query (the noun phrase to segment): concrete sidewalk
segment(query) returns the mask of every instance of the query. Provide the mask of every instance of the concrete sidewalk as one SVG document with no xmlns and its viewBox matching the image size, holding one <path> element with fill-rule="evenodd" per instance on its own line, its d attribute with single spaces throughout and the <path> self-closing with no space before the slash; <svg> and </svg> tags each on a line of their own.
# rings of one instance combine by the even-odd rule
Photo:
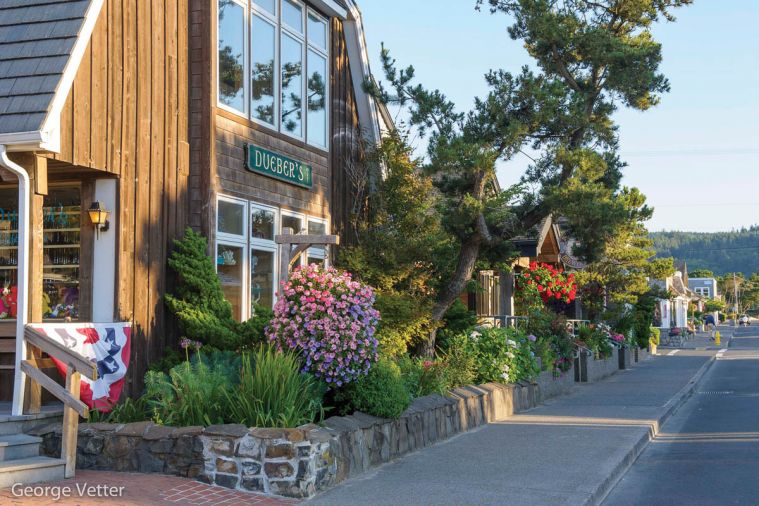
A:
<svg viewBox="0 0 759 506">
<path fill-rule="evenodd" d="M 408 456 L 343 484 L 308 501 L 315 505 L 341 505 L 410 504 L 414 505 L 509 504 L 519 505 L 598 504 L 639 454 L 662 423 L 691 393 L 697 380 L 707 369 L 714 353 L 683 350 L 676 355 L 652 357 L 632 370 L 622 371 L 602 382 L 577 386 L 574 393 L 527 412 L 456 437 Z"/>
</svg>

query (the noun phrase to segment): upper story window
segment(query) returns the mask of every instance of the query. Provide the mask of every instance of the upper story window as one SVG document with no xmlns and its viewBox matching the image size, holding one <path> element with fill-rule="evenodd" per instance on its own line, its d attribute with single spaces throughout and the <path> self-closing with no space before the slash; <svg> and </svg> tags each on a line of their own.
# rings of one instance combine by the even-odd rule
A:
<svg viewBox="0 0 759 506">
<path fill-rule="evenodd" d="M 247 117 L 254 121 L 321 148 L 327 149 L 328 116 L 326 108 L 328 93 L 328 20 L 298 0 L 218 0 L 218 99 L 220 106 Z"/>
</svg>

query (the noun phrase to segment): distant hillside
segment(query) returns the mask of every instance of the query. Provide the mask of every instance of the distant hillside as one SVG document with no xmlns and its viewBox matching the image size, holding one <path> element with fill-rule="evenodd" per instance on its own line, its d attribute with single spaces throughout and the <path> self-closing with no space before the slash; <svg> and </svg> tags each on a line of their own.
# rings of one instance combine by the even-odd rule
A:
<svg viewBox="0 0 759 506">
<path fill-rule="evenodd" d="M 656 232 L 651 234 L 658 256 L 666 257 L 670 256 L 687 261 L 689 271 L 699 268 L 705 268 L 712 271 L 717 275 L 721 275 L 727 272 L 742 272 L 747 275 L 759 270 L 759 225 L 751 228 L 728 232 L 708 233 L 684 232 L 675 231 L 671 232 Z"/>
</svg>

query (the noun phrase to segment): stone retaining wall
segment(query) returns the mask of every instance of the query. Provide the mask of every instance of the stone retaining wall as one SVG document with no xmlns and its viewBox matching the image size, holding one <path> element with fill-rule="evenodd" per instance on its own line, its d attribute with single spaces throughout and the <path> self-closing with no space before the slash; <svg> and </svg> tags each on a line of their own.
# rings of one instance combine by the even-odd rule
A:
<svg viewBox="0 0 759 506">
<path fill-rule="evenodd" d="M 188 477 L 230 488 L 303 498 L 364 472 L 373 467 L 458 434 L 536 406 L 542 399 L 568 391 L 572 376 L 571 372 L 559 379 L 542 377 L 534 384 L 505 385 L 492 383 L 455 389 L 448 397 L 434 395 L 416 399 L 398 420 L 383 419 L 356 412 L 353 416 L 328 418 L 322 426 L 310 425 L 294 429 L 270 429 L 248 428 L 243 425 L 173 428 L 142 422 L 126 424 L 80 424 L 76 467 L 87 469 L 161 473 Z M 61 444 L 61 425 L 55 422 L 29 432 L 43 438 L 42 453 L 59 457 Z"/>
<path fill-rule="evenodd" d="M 557 377 L 550 371 L 545 371 L 540 374 L 536 381 L 540 392 L 540 402 L 551 398 L 569 394 L 574 386 L 574 373 L 572 369 Z"/>
<path fill-rule="evenodd" d="M 579 358 L 575 360 L 576 368 L 575 377 L 575 381 L 580 382 L 596 382 L 615 373 L 619 370 L 619 358 L 616 351 L 609 357 L 605 359 L 595 359 L 592 354 L 584 351 L 579 354 Z"/>
</svg>

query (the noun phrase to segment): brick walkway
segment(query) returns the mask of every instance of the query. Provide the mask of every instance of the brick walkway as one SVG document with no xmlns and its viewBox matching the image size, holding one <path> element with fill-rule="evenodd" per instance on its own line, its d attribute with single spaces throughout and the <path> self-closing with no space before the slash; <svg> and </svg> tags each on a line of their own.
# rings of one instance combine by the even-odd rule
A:
<svg viewBox="0 0 759 506">
<path fill-rule="evenodd" d="M 131 506 L 175 505 L 188 506 L 204 505 L 213 506 L 219 505 L 250 506 L 284 506 L 294 504 L 298 501 L 257 494 L 241 492 L 177 477 L 153 474 L 121 473 L 98 471 L 77 471 L 76 478 L 62 481 L 37 484 L 30 487 L 50 487 L 42 497 L 14 495 L 12 489 L 0 489 L 0 505 L 18 505 L 51 506 L 55 505 L 84 506 L 94 505 Z M 99 498 L 97 489 L 92 489 L 93 496 L 88 496 L 88 492 L 80 493 L 86 487 L 96 487 L 101 486 Z M 69 488 L 69 496 L 56 500 L 56 494 L 61 494 L 64 486 Z M 112 496 L 102 492 L 110 487 Z M 121 486 L 124 493 L 117 492 Z"/>
</svg>

